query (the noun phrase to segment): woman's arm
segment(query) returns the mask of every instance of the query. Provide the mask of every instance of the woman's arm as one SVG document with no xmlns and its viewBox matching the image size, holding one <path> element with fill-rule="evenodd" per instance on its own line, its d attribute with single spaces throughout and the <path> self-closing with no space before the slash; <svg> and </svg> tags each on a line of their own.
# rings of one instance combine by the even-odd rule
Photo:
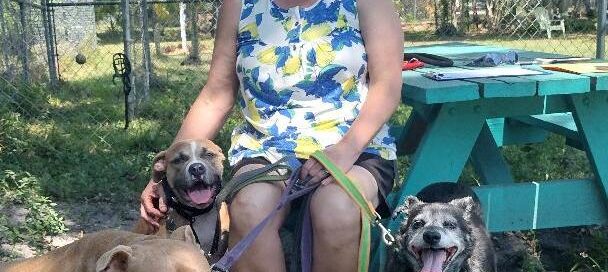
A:
<svg viewBox="0 0 608 272">
<path fill-rule="evenodd" d="M 369 89 L 367 100 L 363 103 L 360 114 L 342 140 L 357 151 L 362 152 L 384 124 L 388 121 L 400 103 L 402 82 L 401 68 L 403 52 L 403 33 L 401 29 L 399 17 L 395 10 L 392 1 L 386 0 L 358 0 L 358 6 L 360 27 L 368 57 Z"/>
<path fill-rule="evenodd" d="M 358 116 L 349 130 L 338 144 L 328 147 L 325 151 L 326 155 L 344 171 L 349 171 L 359 156 L 366 148 L 381 128 L 389 119 L 396 109 L 400 102 L 402 81 L 401 70 L 403 51 L 403 33 L 400 26 L 400 19 L 394 8 L 394 4 L 389 0 L 358 0 L 359 23 L 368 57 L 369 88 L 367 97 Z M 301 177 L 313 176 L 309 182 L 319 182 L 324 175 L 322 166 L 314 160 L 308 160 L 302 170 Z"/>
<path fill-rule="evenodd" d="M 236 72 L 236 38 L 241 5 L 239 0 L 225 0 L 221 7 L 216 35 L 214 48 L 208 80 L 188 112 L 174 141 L 185 139 L 212 139 L 220 129 L 234 104 L 238 83 Z M 142 192 L 141 199 L 140 215 L 149 224 L 147 233 L 153 233 L 157 231 L 159 226 L 158 221 L 163 217 L 167 210 L 164 199 L 159 197 L 157 181 L 150 180 Z M 157 208 L 153 203 L 156 199 L 159 203 Z"/>
<path fill-rule="evenodd" d="M 236 38 L 241 7 L 240 1 L 236 0 L 229 0 L 224 2 L 220 8 L 220 12 L 212 59 L 207 82 L 203 88 L 184 119 L 180 129 L 176 136 L 174 141 L 186 139 L 213 139 L 222 127 L 234 104 L 236 92 L 238 88 L 238 81 L 236 73 Z"/>
</svg>

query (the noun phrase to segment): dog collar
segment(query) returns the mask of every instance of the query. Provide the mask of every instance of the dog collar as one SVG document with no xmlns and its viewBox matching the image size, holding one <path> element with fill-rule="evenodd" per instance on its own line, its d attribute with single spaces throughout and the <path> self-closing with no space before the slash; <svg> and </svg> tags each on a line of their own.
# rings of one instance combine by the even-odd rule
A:
<svg viewBox="0 0 608 272">
<path fill-rule="evenodd" d="M 191 223 L 192 223 L 195 217 L 206 213 L 213 209 L 213 205 L 209 205 L 208 207 L 201 209 L 194 208 L 183 204 L 178 201 L 175 195 L 165 179 L 164 178 L 161 182 L 165 196 L 166 203 L 168 207 L 174 209 L 178 214 L 186 219 Z"/>
</svg>

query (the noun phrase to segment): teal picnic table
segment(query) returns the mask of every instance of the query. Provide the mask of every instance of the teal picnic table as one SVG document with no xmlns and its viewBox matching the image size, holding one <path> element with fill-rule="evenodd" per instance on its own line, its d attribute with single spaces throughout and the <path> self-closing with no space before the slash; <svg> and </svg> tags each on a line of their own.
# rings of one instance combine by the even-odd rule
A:
<svg viewBox="0 0 608 272">
<path fill-rule="evenodd" d="M 415 194 L 429 183 L 444 181 L 457 181 L 469 158 L 483 184 L 474 188 L 482 203 L 485 221 L 489 230 L 495 232 L 587 225 L 608 225 L 608 74 L 585 74 L 579 75 L 552 71 L 542 75 L 486 78 L 465 80 L 437 81 L 424 77 L 422 73 L 473 69 L 463 65 L 490 52 L 507 52 L 508 48 L 459 43 L 442 44 L 406 48 L 409 53 L 428 53 L 448 57 L 454 60 L 456 67 L 444 68 L 431 67 L 403 72 L 402 102 L 412 107 L 412 113 L 405 126 L 398 133 L 398 150 L 401 155 L 410 155 L 411 165 L 400 190 L 389 195 L 389 201 L 393 208 L 404 203 L 406 197 Z M 586 179 L 516 182 L 511 173 L 507 162 L 500 152 L 500 146 L 540 142 L 547 138 L 548 133 L 555 133 L 565 136 L 568 144 L 585 151 L 594 175 Z M 382 271 L 386 257 L 385 247 L 381 244 L 377 249 L 371 271 Z M 532 60 L 537 57 L 556 57 L 550 54 L 515 50 L 520 55 L 520 61 Z M 396 234 L 402 217 L 389 222 L 389 228 Z M 542 69 L 537 66 L 525 66 L 534 69 Z"/>
</svg>

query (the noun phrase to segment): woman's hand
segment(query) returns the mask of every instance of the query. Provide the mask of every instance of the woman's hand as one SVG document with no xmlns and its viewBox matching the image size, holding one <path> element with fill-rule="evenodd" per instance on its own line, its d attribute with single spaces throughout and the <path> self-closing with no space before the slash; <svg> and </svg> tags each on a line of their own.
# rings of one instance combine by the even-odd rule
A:
<svg viewBox="0 0 608 272">
<path fill-rule="evenodd" d="M 161 194 L 162 189 L 160 184 L 152 179 L 151 179 L 142 192 L 140 200 L 140 215 L 154 230 L 154 232 L 158 231 L 160 219 L 166 217 L 167 207 Z M 154 204 L 158 202 L 158 207 Z"/>
<path fill-rule="evenodd" d="M 345 173 L 350 170 L 362 152 L 357 148 L 344 141 L 341 141 L 336 144 L 328 147 L 323 151 L 328 158 L 340 169 Z M 312 184 L 322 182 L 322 185 L 326 185 L 334 181 L 334 180 L 320 162 L 313 158 L 309 158 L 304 164 L 301 171 L 300 177 L 303 181 L 308 179 L 307 183 Z"/>
</svg>

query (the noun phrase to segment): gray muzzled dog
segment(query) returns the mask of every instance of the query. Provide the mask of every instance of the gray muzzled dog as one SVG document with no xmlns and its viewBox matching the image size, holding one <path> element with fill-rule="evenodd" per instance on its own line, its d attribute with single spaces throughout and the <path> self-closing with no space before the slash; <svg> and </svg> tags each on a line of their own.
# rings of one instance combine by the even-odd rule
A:
<svg viewBox="0 0 608 272">
<path fill-rule="evenodd" d="M 401 226 L 400 231 L 396 239 L 396 247 L 390 252 L 386 271 L 447 272 L 492 272 L 496 271 L 496 263 L 493 245 L 482 219 L 480 206 L 478 198 L 469 187 L 455 183 L 444 182 L 442 183 L 435 183 L 424 188 L 416 197 L 412 196 L 408 197 L 404 206 L 398 208 L 397 212 L 405 212 L 408 218 Z"/>
</svg>

